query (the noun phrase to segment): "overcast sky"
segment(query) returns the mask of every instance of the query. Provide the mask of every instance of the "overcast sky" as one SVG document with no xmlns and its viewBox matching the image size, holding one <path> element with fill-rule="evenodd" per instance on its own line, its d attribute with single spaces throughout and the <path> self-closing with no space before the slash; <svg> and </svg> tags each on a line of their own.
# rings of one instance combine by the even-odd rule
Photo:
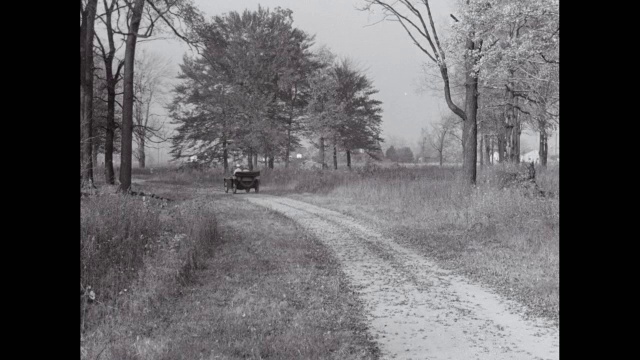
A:
<svg viewBox="0 0 640 360">
<path fill-rule="evenodd" d="M 411 41 L 399 23 L 385 21 L 375 24 L 381 15 L 357 10 L 363 4 L 362 0 L 195 0 L 196 5 L 209 17 L 232 11 L 241 12 L 245 9 L 256 10 L 259 5 L 272 9 L 279 6 L 293 11 L 294 26 L 314 35 L 316 46 L 325 45 L 339 56 L 351 58 L 364 70 L 379 91 L 375 97 L 383 102 L 383 137 L 393 143 L 404 141 L 406 145 L 414 148 L 420 134 L 420 128 L 428 126 L 450 112 L 446 105 L 442 92 L 419 92 L 418 88 L 425 82 L 421 75 L 421 65 L 428 59 Z M 171 59 L 174 63 L 176 71 L 184 53 L 189 49 L 177 41 L 157 40 L 140 44 L 139 48 L 145 48 Z M 433 0 L 431 6 L 437 28 L 447 28 L 452 21 L 448 15 L 454 10 L 454 0 Z M 525 136 L 522 141 L 531 145 L 535 145 L 530 136 Z"/>
</svg>

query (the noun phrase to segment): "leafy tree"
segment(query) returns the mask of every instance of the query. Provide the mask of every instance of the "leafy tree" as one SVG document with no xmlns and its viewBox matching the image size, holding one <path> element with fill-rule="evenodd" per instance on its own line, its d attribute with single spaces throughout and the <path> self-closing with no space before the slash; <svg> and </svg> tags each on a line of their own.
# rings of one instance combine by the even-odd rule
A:
<svg viewBox="0 0 640 360">
<path fill-rule="evenodd" d="M 546 101 L 537 96 L 545 92 L 535 90 L 546 78 L 539 73 L 540 68 L 559 66 L 558 48 L 559 42 L 559 0 L 468 0 L 461 2 L 456 14 L 450 16 L 455 22 L 442 42 L 438 38 L 428 0 L 399 0 L 394 2 L 374 0 L 368 0 L 366 9 L 381 8 L 386 16 L 400 23 L 413 42 L 427 57 L 443 81 L 445 99 L 449 108 L 463 120 L 463 173 L 468 183 L 475 183 L 478 121 L 488 126 L 482 130 L 497 140 L 501 160 L 518 161 L 520 133 L 525 125 L 540 128 L 536 123 L 541 117 L 535 115 L 545 112 L 537 108 L 544 104 L 555 104 L 555 95 L 549 95 Z M 464 108 L 459 108 L 450 84 L 464 86 Z M 477 111 L 484 112 L 490 115 L 490 122 L 486 122 Z M 495 119 L 498 126 L 489 126 Z M 541 137 L 546 135 L 542 130 Z"/>
<path fill-rule="evenodd" d="M 357 70 L 351 61 L 345 59 L 335 66 L 334 73 L 336 80 L 336 101 L 339 105 L 339 113 L 334 126 L 337 130 L 338 143 L 347 153 L 347 166 L 351 168 L 351 150 L 356 149 L 363 149 L 370 152 L 376 151 L 379 147 L 379 143 L 384 140 L 380 137 L 381 129 L 381 101 L 371 98 L 379 91 L 374 88 L 372 83 L 361 71 Z"/>
<path fill-rule="evenodd" d="M 495 45 L 487 48 L 478 64 L 479 71 L 483 74 L 480 85 L 486 102 L 485 107 L 496 107 L 500 113 L 497 131 L 500 159 L 513 162 L 519 162 L 520 145 L 520 136 L 524 127 L 540 128 L 538 120 L 545 122 L 545 117 L 537 116 L 546 112 L 540 108 L 555 102 L 557 91 L 551 90 L 557 87 L 557 79 L 549 75 L 557 71 L 559 64 L 559 12 L 557 0 L 541 0 L 531 1 L 513 0 L 505 1 L 493 0 L 469 8 L 462 21 L 475 28 Z M 547 131 L 542 131 L 541 135 L 543 140 Z M 540 144 L 544 149 L 544 139 Z M 550 86 L 549 81 L 554 84 Z"/>
<path fill-rule="evenodd" d="M 305 122 L 305 128 L 307 137 L 311 139 L 318 138 L 320 142 L 316 145 L 320 150 L 320 158 L 323 169 L 328 167 L 325 160 L 325 143 L 327 139 L 333 139 L 337 136 L 334 121 L 339 117 L 339 104 L 337 103 L 335 95 L 337 91 L 338 84 L 333 72 L 333 68 L 337 56 L 324 46 L 314 54 L 314 58 L 321 65 L 310 75 L 309 82 L 310 90 L 310 95 L 307 107 Z"/>
<path fill-rule="evenodd" d="M 410 147 L 403 147 L 398 149 L 397 154 L 397 161 L 403 163 L 409 163 L 414 162 L 414 156 L 413 152 Z"/>
<path fill-rule="evenodd" d="M 172 152 L 175 157 L 185 156 L 185 150 L 196 147 L 199 152 L 221 149 L 226 160 L 227 145 L 232 142 L 231 148 L 246 154 L 250 168 L 257 164 L 258 151 L 269 157 L 269 164 L 272 168 L 275 155 L 283 156 L 287 162 L 290 149 L 300 144 L 297 135 L 300 131 L 309 92 L 307 80 L 315 65 L 308 50 L 311 45 L 312 37 L 292 26 L 291 11 L 277 8 L 273 11 L 259 7 L 258 11 L 231 12 L 222 16 L 217 16 L 200 28 L 198 33 L 204 45 L 200 56 L 193 59 L 185 58 L 181 76 L 186 82 L 176 88 L 177 95 L 173 108 L 174 118 L 179 125 Z M 192 126 L 203 122 L 208 126 Z"/>
<path fill-rule="evenodd" d="M 239 116 L 236 104 L 241 101 L 240 97 L 228 83 L 225 78 L 211 69 L 203 59 L 196 60 L 185 57 L 180 67 L 181 71 L 178 77 L 183 82 L 174 88 L 175 95 L 170 109 L 174 124 L 178 125 L 176 133 L 172 138 L 173 145 L 171 152 L 174 158 L 188 157 L 196 155 L 200 158 L 211 160 L 222 160 L 226 172 L 228 168 L 228 160 L 230 153 L 238 150 L 236 143 L 231 141 L 239 129 L 238 124 L 233 120 Z M 205 53 L 210 49 L 204 48 Z"/>
<path fill-rule="evenodd" d="M 457 52 L 463 54 L 465 79 L 465 102 L 463 108 L 455 104 L 451 95 L 450 77 L 449 73 L 450 67 L 447 61 L 445 49 L 438 36 L 428 0 L 417 1 L 407 0 L 390 1 L 374 0 L 365 0 L 368 5 L 364 8 L 370 10 L 376 7 L 383 9 L 385 17 L 397 21 L 404 29 L 413 42 L 438 69 L 444 85 L 444 93 L 447 104 L 451 111 L 463 120 L 463 145 L 463 173 L 467 184 L 474 184 L 476 180 L 477 132 L 478 86 L 478 70 L 477 66 L 483 46 L 483 38 L 478 35 L 474 27 L 466 27 L 460 32 L 464 51 L 460 51 L 459 46 L 453 47 Z M 467 7 L 474 5 L 467 0 Z"/>
<path fill-rule="evenodd" d="M 325 65 L 315 72 L 310 80 L 311 90 L 307 121 L 310 137 L 320 137 L 321 160 L 325 168 L 324 157 L 325 140 L 329 139 L 332 143 L 333 149 L 333 166 L 337 170 L 337 153 L 339 148 L 345 150 L 347 157 L 347 166 L 351 168 L 351 152 L 356 149 L 363 149 L 372 156 L 380 149 L 379 144 L 382 140 L 380 136 L 381 112 L 380 101 L 372 98 L 377 92 L 370 80 L 347 59 L 336 63 L 334 54 L 323 48 L 318 55 L 321 59 L 320 63 Z"/>
<path fill-rule="evenodd" d="M 397 162 L 398 160 L 398 155 L 396 150 L 394 146 L 390 146 L 386 151 L 385 156 L 387 159 L 393 162 Z"/>
</svg>

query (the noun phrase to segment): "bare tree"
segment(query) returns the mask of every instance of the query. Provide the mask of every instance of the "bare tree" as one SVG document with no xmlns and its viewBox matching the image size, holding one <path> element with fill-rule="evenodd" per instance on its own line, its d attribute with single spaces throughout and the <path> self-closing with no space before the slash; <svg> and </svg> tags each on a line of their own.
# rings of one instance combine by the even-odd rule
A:
<svg viewBox="0 0 640 360">
<path fill-rule="evenodd" d="M 104 64 L 106 78 L 104 80 L 107 93 L 107 108 L 104 149 L 105 171 L 105 179 L 108 184 L 115 184 L 115 175 L 113 165 L 113 160 L 114 144 L 116 124 L 115 118 L 116 98 L 116 90 L 118 82 L 121 80 L 121 71 L 124 65 L 122 60 L 118 61 L 115 72 L 113 68 L 116 52 L 123 43 L 121 41 L 117 46 L 114 38 L 115 32 L 113 14 L 119 16 L 120 5 L 118 0 L 113 0 L 109 3 L 105 0 L 103 0 L 103 5 L 104 13 L 99 15 L 98 18 L 105 26 L 107 41 L 106 48 L 99 35 L 95 35 L 99 46 L 100 55 Z"/>
<path fill-rule="evenodd" d="M 162 126 L 155 121 L 156 116 L 151 111 L 152 105 L 162 99 L 164 92 L 164 85 L 165 81 L 170 75 L 170 63 L 166 60 L 155 54 L 143 51 L 136 60 L 137 71 L 134 81 L 135 100 L 134 107 L 134 134 L 138 149 L 136 157 L 139 163 L 139 167 L 145 168 L 146 164 L 146 159 L 145 148 L 147 141 L 152 142 L 164 142 L 164 136 L 160 133 Z"/>
<path fill-rule="evenodd" d="M 432 131 L 429 138 L 429 143 L 434 150 L 438 153 L 440 167 L 444 165 L 445 154 L 451 146 L 454 138 L 460 140 L 462 139 L 455 134 L 456 123 L 454 118 L 450 117 L 446 117 L 437 123 L 432 125 Z"/>
<path fill-rule="evenodd" d="M 195 11 L 188 0 L 180 0 L 157 2 L 150 0 L 123 0 L 128 8 L 128 30 L 124 33 L 126 37 L 124 60 L 122 119 L 122 134 L 120 180 L 120 191 L 129 192 L 131 185 L 132 153 L 133 129 L 134 82 L 135 51 L 138 38 L 149 38 L 158 24 L 162 23 L 168 27 L 176 36 L 190 44 L 195 44 L 195 41 L 181 34 L 177 29 L 173 19 L 182 18 L 196 27 L 201 19 L 200 15 Z M 145 22 L 145 28 L 143 33 L 139 33 L 144 13 L 145 3 L 149 4 L 151 11 L 146 13 Z"/>
<path fill-rule="evenodd" d="M 144 8 L 145 0 L 135 0 L 131 9 L 131 18 L 126 41 L 124 61 L 123 92 L 123 103 L 122 134 L 120 174 L 120 189 L 124 192 L 128 192 L 131 186 L 132 156 L 133 109 L 134 99 L 134 75 L 135 53 L 136 44 L 141 21 Z"/>
</svg>

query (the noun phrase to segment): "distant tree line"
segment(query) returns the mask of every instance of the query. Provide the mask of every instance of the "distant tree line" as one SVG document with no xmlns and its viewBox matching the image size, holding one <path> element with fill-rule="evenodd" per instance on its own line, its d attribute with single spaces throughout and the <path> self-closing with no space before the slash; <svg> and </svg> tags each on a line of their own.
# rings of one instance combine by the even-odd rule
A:
<svg viewBox="0 0 640 360">
<path fill-rule="evenodd" d="M 389 160 L 393 162 L 406 163 L 411 163 L 415 161 L 413 152 L 410 147 L 401 147 L 397 149 L 393 146 L 390 146 L 385 153 L 385 157 Z"/>
</svg>

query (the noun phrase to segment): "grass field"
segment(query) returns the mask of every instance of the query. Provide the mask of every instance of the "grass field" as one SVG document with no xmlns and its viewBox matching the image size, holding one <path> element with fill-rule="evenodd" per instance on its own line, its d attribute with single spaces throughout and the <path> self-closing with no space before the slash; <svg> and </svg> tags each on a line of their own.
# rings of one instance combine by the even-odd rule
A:
<svg viewBox="0 0 640 360">
<path fill-rule="evenodd" d="M 263 191 L 292 197 L 346 213 L 374 225 L 386 234 L 432 258 L 439 260 L 443 265 L 489 285 L 504 295 L 516 299 L 529 306 L 531 314 L 541 315 L 559 322 L 559 167 L 537 168 L 536 183 L 548 196 L 538 196 L 531 188 L 517 185 L 503 187 L 505 174 L 516 171 L 512 168 L 495 166 L 479 170 L 477 187 L 468 188 L 459 184 L 457 168 L 430 166 L 413 168 L 361 168 L 350 171 L 274 171 L 263 178 Z"/>
<path fill-rule="evenodd" d="M 82 359 L 127 359 L 226 358 L 375 358 L 379 353 L 366 334 L 358 304 L 333 259 L 319 243 L 295 227 L 291 221 L 265 210 L 255 210 L 230 194 L 212 194 L 223 187 L 221 171 L 156 169 L 135 171 L 133 190 L 171 199 L 167 202 L 148 197 L 115 195 L 115 188 L 100 184 L 94 195 L 81 199 L 81 307 Z M 432 166 L 407 168 L 367 166 L 350 171 L 279 169 L 261 172 L 262 193 L 292 197 L 354 216 L 445 267 L 460 272 L 529 307 L 530 313 L 559 321 L 559 166 L 537 169 L 536 184 L 547 196 L 540 196 L 529 187 L 515 185 L 505 186 L 505 174 L 514 170 L 497 166 L 479 170 L 477 187 L 460 186 L 457 168 Z M 252 216 L 260 221 L 247 221 Z"/>
<path fill-rule="evenodd" d="M 261 192 L 292 197 L 346 213 L 376 226 L 388 235 L 439 261 L 445 266 L 459 271 L 488 285 L 505 295 L 529 306 L 531 314 L 541 315 L 559 322 L 559 165 L 555 164 L 545 168 L 536 168 L 536 184 L 547 196 L 540 196 L 528 186 L 510 185 L 504 180 L 519 170 L 511 166 L 496 165 L 478 169 L 477 185 L 472 188 L 462 186 L 458 180 L 459 168 L 434 166 L 406 167 L 373 165 L 356 167 L 352 170 L 307 170 L 298 168 L 261 171 Z M 221 187 L 223 174 L 219 170 L 170 172 L 155 177 L 210 188 Z M 148 181 L 155 181 L 151 174 Z"/>
<path fill-rule="evenodd" d="M 211 180 L 208 174 L 161 171 L 136 175 L 135 191 L 155 194 L 173 200 L 159 201 L 148 197 L 115 195 L 112 188 L 104 186 L 96 195 L 81 199 L 81 260 L 82 264 L 81 289 L 81 358 L 86 359 L 247 359 L 273 358 L 282 359 L 375 359 L 379 357 L 378 350 L 367 334 L 362 312 L 353 292 L 347 285 L 337 263 L 317 240 L 304 233 L 290 220 L 276 213 L 253 207 L 247 203 L 228 196 L 211 194 Z"/>
</svg>

